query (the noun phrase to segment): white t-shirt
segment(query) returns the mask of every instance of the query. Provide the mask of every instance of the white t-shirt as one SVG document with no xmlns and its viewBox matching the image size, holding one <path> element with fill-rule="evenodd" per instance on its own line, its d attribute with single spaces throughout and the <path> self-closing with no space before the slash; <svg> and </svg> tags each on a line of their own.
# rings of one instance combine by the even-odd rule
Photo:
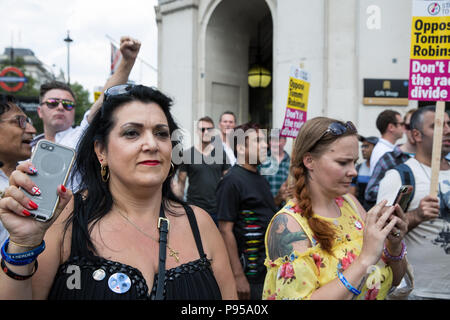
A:
<svg viewBox="0 0 450 320">
<path fill-rule="evenodd" d="M 450 170 L 440 171 L 439 178 L 439 190 L 438 194 L 440 202 L 441 211 L 438 219 L 423 222 L 413 229 L 405 236 L 405 240 L 407 247 L 407 257 L 414 270 L 415 288 L 412 294 L 421 297 L 427 298 L 450 299 Z M 408 211 L 412 211 L 418 207 L 421 199 L 429 194 L 430 186 L 431 168 L 419 163 L 414 157 L 405 162 L 411 169 L 414 175 L 415 183 L 415 191 L 414 196 L 410 204 Z M 377 203 L 384 199 L 388 200 L 388 204 L 392 204 L 397 193 L 401 185 L 401 179 L 398 171 L 393 169 L 386 172 L 385 176 L 381 181 L 377 199 Z"/>
<path fill-rule="evenodd" d="M 0 169 L 0 192 L 2 195 L 4 191 L 9 185 L 9 179 L 4 172 Z M 4 241 L 8 238 L 9 234 L 0 221 L 0 246 L 2 245 Z"/>
<path fill-rule="evenodd" d="M 387 152 L 390 152 L 394 150 L 395 146 L 396 145 L 392 144 L 388 141 L 382 138 L 380 138 L 378 142 L 375 146 L 372 152 L 370 159 L 370 176 L 372 176 L 375 167 L 380 158 Z"/>
<path fill-rule="evenodd" d="M 236 162 L 236 158 L 232 149 L 227 144 L 223 142 L 223 148 L 227 156 L 231 166 L 235 166 L 234 165 Z"/>
</svg>

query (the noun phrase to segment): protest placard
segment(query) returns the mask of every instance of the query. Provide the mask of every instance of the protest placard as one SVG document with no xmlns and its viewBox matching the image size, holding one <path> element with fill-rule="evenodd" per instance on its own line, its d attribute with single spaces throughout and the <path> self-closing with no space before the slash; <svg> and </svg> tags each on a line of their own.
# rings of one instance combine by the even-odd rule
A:
<svg viewBox="0 0 450 320">
<path fill-rule="evenodd" d="M 285 116 L 280 136 L 287 137 L 296 138 L 301 127 L 307 121 L 307 112 L 309 89 L 310 83 L 309 78 L 309 74 L 305 71 L 298 67 L 292 67 L 290 72 L 288 96 Z"/>
<path fill-rule="evenodd" d="M 437 101 L 436 105 L 435 122 L 433 142 L 432 162 L 431 164 L 432 170 L 430 190 L 430 195 L 437 196 L 438 188 L 438 181 L 441 159 L 443 123 L 445 108 L 445 101 L 450 101 L 450 1 L 435 1 L 413 0 L 410 63 L 409 88 L 409 100 Z"/>
</svg>

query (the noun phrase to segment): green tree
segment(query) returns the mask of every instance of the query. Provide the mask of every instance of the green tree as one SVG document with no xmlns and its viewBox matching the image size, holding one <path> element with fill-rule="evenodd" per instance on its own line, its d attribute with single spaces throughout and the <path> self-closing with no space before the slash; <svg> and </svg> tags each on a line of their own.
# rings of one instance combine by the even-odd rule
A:
<svg viewBox="0 0 450 320">
<path fill-rule="evenodd" d="M 82 85 L 77 82 L 70 84 L 70 85 L 76 97 L 75 118 L 75 124 L 78 125 L 80 124 L 83 118 L 84 113 L 90 108 L 93 103 L 89 99 L 89 95 L 90 97 L 89 91 L 85 89 Z"/>
</svg>

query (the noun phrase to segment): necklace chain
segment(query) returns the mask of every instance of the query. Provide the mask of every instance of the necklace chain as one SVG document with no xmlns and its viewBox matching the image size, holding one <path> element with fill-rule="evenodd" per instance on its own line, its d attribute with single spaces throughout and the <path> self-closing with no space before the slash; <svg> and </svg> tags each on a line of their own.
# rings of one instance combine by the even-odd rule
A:
<svg viewBox="0 0 450 320">
<path fill-rule="evenodd" d="M 147 237 L 154 241 L 159 243 L 159 240 L 156 239 L 150 235 L 145 232 L 141 229 L 126 216 L 122 213 L 120 209 L 116 206 L 117 212 L 137 230 Z M 179 258 L 178 256 L 179 252 L 173 249 L 166 243 L 166 246 L 169 250 L 169 256 L 173 257 L 177 262 L 179 262 Z"/>
</svg>

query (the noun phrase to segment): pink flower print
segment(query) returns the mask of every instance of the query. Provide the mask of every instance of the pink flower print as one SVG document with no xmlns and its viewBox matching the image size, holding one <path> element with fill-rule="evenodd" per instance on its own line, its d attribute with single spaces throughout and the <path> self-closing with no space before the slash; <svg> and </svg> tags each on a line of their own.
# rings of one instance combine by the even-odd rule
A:
<svg viewBox="0 0 450 320">
<path fill-rule="evenodd" d="M 289 262 L 285 262 L 280 268 L 279 272 L 278 279 L 282 278 L 284 279 L 283 283 L 284 285 L 287 281 L 288 285 L 294 278 L 295 280 L 295 274 L 294 269 L 291 263 Z"/>
<path fill-rule="evenodd" d="M 347 253 L 346 257 L 342 258 L 341 262 L 342 270 L 346 270 L 357 257 L 353 252 L 354 251 L 351 251 Z"/>
<path fill-rule="evenodd" d="M 277 293 L 275 293 L 271 294 L 271 290 L 269 290 L 271 289 L 267 290 L 267 293 L 268 295 L 266 299 L 269 300 L 276 300 Z"/>
<path fill-rule="evenodd" d="M 365 300 L 376 300 L 377 294 L 378 296 L 379 289 L 375 288 L 372 288 L 367 291 L 365 296 Z"/>
<path fill-rule="evenodd" d="M 334 199 L 336 200 L 335 201 L 339 208 L 341 208 L 343 206 L 344 202 L 345 201 L 343 197 L 338 197 Z"/>
<path fill-rule="evenodd" d="M 276 298 L 277 294 L 275 293 L 267 297 L 267 300 L 276 300 Z"/>
<path fill-rule="evenodd" d="M 316 265 L 318 270 L 318 274 L 320 275 L 320 268 L 326 266 L 323 263 L 323 258 L 321 258 L 319 254 L 315 253 L 311 255 L 310 255 L 313 259 Z"/>
</svg>

